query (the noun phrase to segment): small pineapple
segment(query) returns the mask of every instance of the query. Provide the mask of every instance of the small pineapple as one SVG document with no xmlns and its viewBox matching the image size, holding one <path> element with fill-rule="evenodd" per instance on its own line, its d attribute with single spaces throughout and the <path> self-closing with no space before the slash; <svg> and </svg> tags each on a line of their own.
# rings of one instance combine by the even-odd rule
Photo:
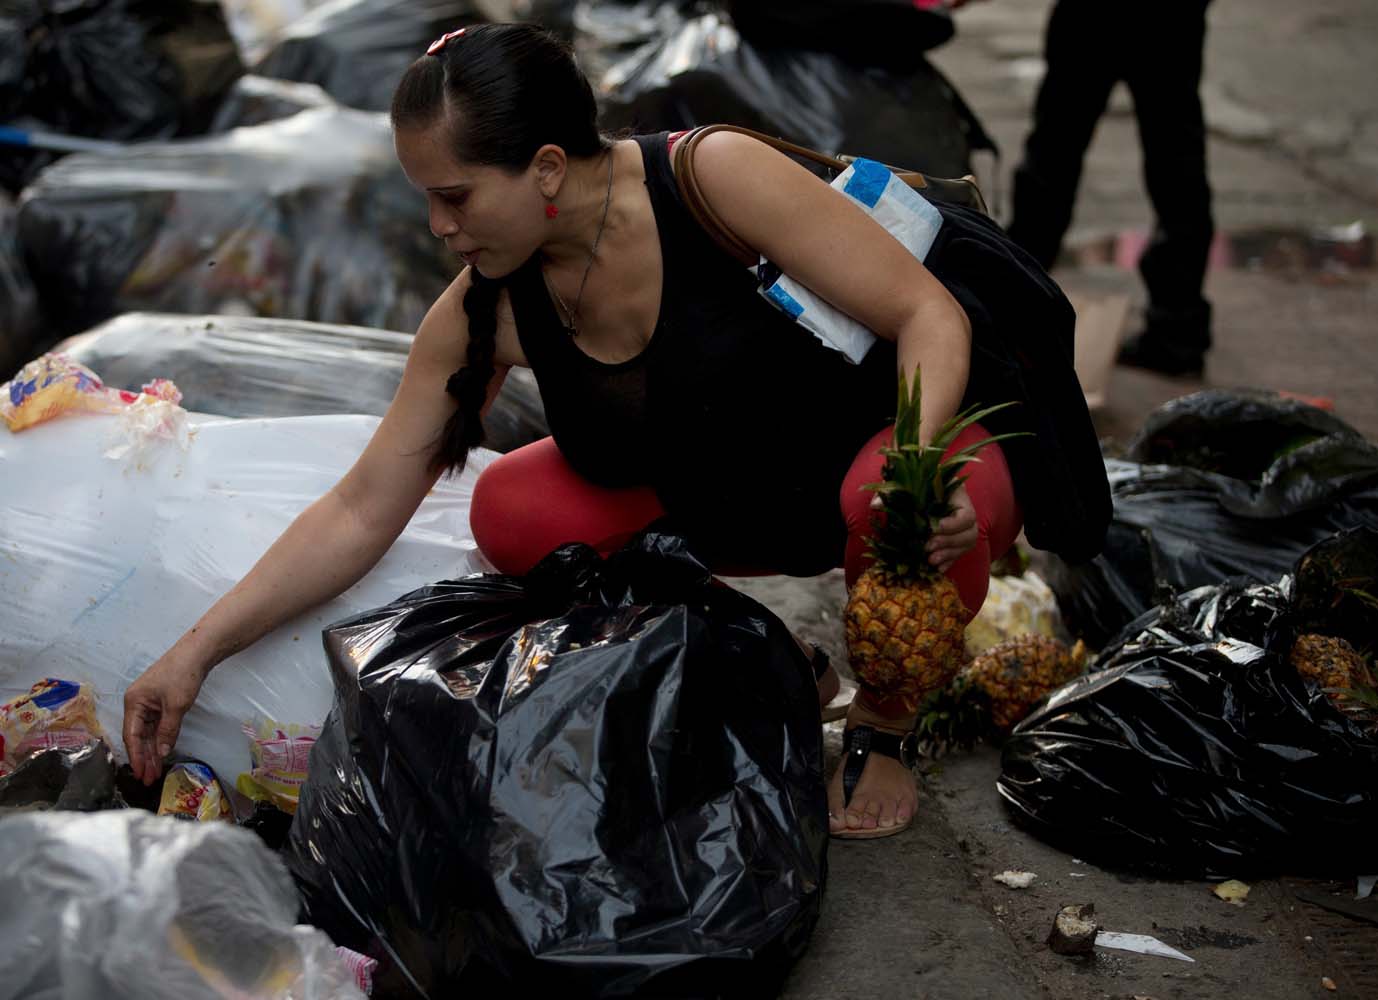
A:
<svg viewBox="0 0 1378 1000">
<path fill-rule="evenodd" d="M 1085 645 L 1079 640 L 1070 650 L 1064 643 L 1040 634 L 1026 634 L 999 643 L 975 658 L 961 673 L 961 679 L 985 692 L 990 701 L 990 723 L 997 731 L 1006 732 L 1025 717 L 1046 696 L 1082 672 L 1086 655 Z"/>
<path fill-rule="evenodd" d="M 960 666 L 964 644 L 964 628 L 971 615 L 961 602 L 955 585 L 929 564 L 925 547 L 937 521 L 951 512 L 948 496 L 962 480 L 958 472 L 993 436 L 944 458 L 945 450 L 962 430 L 1003 406 L 965 410 L 942 425 L 927 446 L 919 443 L 921 395 L 917 372 L 912 393 L 902 372 L 892 444 L 882 452 L 886 459 L 880 483 L 868 486 L 879 494 L 884 513 L 868 546 L 874 562 L 853 585 L 844 613 L 844 626 L 851 666 L 860 684 L 884 697 L 900 697 L 912 710 L 927 693 L 947 687 Z"/>
<path fill-rule="evenodd" d="M 1349 715 L 1371 716 L 1378 705 L 1378 696 L 1374 692 L 1374 681 L 1362 657 L 1346 640 L 1312 633 L 1299 636 L 1294 643 L 1289 656 L 1290 663 L 1301 675 L 1321 687 L 1336 707 Z"/>
</svg>

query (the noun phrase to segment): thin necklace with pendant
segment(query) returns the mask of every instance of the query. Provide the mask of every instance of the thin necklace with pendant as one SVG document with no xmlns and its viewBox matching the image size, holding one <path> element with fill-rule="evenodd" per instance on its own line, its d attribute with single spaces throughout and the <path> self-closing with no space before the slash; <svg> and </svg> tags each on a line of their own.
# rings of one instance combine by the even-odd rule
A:
<svg viewBox="0 0 1378 1000">
<path fill-rule="evenodd" d="M 612 150 L 608 151 L 608 180 L 601 220 L 591 247 L 588 261 L 580 283 L 572 310 L 566 303 L 542 267 L 542 273 L 547 286 L 566 317 L 564 325 L 569 336 L 578 337 L 578 315 L 585 287 L 595 260 L 596 253 L 603 234 L 609 210 L 613 178 L 613 161 Z"/>
</svg>

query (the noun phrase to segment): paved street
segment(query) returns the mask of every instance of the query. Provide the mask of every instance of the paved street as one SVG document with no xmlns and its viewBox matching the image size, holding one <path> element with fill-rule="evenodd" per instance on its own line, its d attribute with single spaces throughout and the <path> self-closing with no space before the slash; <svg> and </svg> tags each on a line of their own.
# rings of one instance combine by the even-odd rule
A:
<svg viewBox="0 0 1378 1000">
<path fill-rule="evenodd" d="M 1200 882 L 1158 882 L 1084 865 L 1011 827 L 994 791 L 999 752 L 988 748 L 938 761 L 923 783 L 924 807 L 913 829 L 893 840 L 833 844 L 826 909 L 811 951 L 797 969 L 785 994 L 793 1000 L 845 997 L 967 998 L 1217 998 L 1378 997 L 1378 929 L 1297 902 L 1294 881 L 1259 881 L 1242 908 L 1222 903 Z M 1216 310 L 1216 343 L 1203 382 L 1185 382 L 1115 369 L 1095 420 L 1110 444 L 1127 439 L 1156 404 L 1202 386 L 1258 386 L 1330 398 L 1336 413 L 1371 437 L 1378 437 L 1378 395 L 1373 391 L 1378 335 L 1374 271 L 1368 268 L 1317 267 L 1308 257 L 1312 230 L 1351 223 L 1378 226 L 1378 116 L 1374 106 L 1373 67 L 1378 64 L 1378 6 L 1360 0 L 1216 0 L 1211 9 L 1205 87 L 1211 180 L 1223 250 L 1207 286 Z M 1068 259 L 1055 275 L 1079 303 L 1120 303 L 1124 333 L 1131 329 L 1143 299 L 1136 273 L 1120 266 L 1152 219 L 1140 179 L 1140 153 L 1127 94 L 1117 94 L 1089 154 Z M 1002 212 L 1040 70 L 1040 38 L 1048 0 L 987 0 L 959 12 L 959 38 L 933 54 L 1003 148 L 1000 163 L 982 165 L 984 184 Z M 1090 961 L 1058 957 L 1043 944 L 1059 905 L 1093 901 L 1103 926 L 1153 936 L 1190 954 L 1195 963 L 1100 950 Z M 844 595 L 839 572 L 804 582 L 775 578 L 732 581 L 767 602 L 800 632 L 842 658 L 839 615 Z M 1027 890 L 1009 890 L 990 878 L 1007 867 L 1037 872 L 1040 879 Z M 835 755 L 841 739 L 836 724 L 827 735 Z"/>
</svg>

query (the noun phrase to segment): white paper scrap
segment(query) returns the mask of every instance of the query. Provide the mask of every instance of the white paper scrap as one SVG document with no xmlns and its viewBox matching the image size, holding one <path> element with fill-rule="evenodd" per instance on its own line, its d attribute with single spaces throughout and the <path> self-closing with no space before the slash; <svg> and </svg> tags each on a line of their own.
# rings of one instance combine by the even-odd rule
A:
<svg viewBox="0 0 1378 1000">
<path fill-rule="evenodd" d="M 1195 963 L 1194 959 L 1150 936 L 1117 932 L 1100 931 L 1096 938 L 1096 946 L 1148 955 L 1175 959 Z"/>
<path fill-rule="evenodd" d="M 1378 882 L 1378 875 L 1368 875 L 1366 876 L 1358 876 L 1355 900 L 1362 900 L 1368 898 L 1372 893 L 1376 882 Z"/>
</svg>

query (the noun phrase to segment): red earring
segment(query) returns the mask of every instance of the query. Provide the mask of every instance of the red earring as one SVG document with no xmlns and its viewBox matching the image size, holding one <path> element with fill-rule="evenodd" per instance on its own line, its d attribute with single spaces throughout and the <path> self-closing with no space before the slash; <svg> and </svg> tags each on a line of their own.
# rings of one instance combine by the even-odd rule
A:
<svg viewBox="0 0 1378 1000">
<path fill-rule="evenodd" d="M 548 203 L 545 207 L 545 214 L 547 218 L 552 220 L 556 218 L 559 213 L 558 207 L 552 203 Z"/>
</svg>

